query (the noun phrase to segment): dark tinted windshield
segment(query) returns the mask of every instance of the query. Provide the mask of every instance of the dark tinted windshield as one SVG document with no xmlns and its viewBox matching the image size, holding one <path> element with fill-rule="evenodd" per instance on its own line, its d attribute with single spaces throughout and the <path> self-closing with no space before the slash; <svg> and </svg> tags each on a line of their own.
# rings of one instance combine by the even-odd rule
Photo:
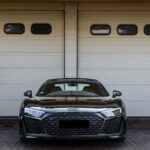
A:
<svg viewBox="0 0 150 150">
<path fill-rule="evenodd" d="M 44 96 L 48 97 L 59 96 L 84 96 L 82 97 L 91 96 L 91 97 L 102 96 L 100 97 L 108 96 L 108 94 L 104 87 L 102 85 L 94 83 L 74 82 L 61 82 L 51 83 L 51 82 L 43 85 L 40 89 L 37 95 L 38 96 Z"/>
</svg>

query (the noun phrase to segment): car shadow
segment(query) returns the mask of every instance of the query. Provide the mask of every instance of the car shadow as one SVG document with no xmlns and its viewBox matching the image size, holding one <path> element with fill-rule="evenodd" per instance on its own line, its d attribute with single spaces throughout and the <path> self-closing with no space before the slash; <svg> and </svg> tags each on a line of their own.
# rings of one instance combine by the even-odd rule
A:
<svg viewBox="0 0 150 150">
<path fill-rule="evenodd" d="M 95 149 L 99 149 L 103 147 L 104 148 L 108 148 L 108 145 L 112 147 L 116 147 L 120 146 L 122 147 L 124 145 L 125 141 L 124 142 L 120 142 L 116 140 L 99 140 L 95 139 L 85 140 L 43 140 L 39 139 L 41 140 L 35 140 L 23 142 L 24 145 L 25 143 L 27 147 L 28 144 L 29 147 L 33 147 L 35 146 L 39 148 L 39 147 L 50 148 L 54 150 L 59 150 L 57 149 L 65 150 L 78 149 L 82 150 L 83 149 L 90 150 L 94 148 Z"/>
</svg>

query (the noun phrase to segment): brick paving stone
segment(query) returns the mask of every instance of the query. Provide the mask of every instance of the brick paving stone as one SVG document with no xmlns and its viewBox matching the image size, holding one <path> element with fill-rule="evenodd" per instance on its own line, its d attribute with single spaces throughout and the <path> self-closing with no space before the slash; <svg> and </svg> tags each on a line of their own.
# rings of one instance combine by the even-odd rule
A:
<svg viewBox="0 0 150 150">
<path fill-rule="evenodd" d="M 59 141 L 46 141 L 42 140 L 40 141 L 22 142 L 20 141 L 18 133 L 18 128 L 16 127 L 0 127 L 0 150 L 149 150 L 150 148 L 150 130 L 142 129 L 140 130 L 136 129 L 132 129 L 128 130 L 127 139 L 123 142 L 121 143 L 112 141 L 102 140 L 79 140 Z"/>
</svg>

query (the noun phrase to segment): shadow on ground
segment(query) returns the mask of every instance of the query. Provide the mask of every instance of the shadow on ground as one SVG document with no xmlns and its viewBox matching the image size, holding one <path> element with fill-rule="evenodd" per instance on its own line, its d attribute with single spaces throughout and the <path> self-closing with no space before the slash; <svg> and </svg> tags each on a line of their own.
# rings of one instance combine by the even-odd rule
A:
<svg viewBox="0 0 150 150">
<path fill-rule="evenodd" d="M 124 142 L 120 142 L 107 140 L 45 140 L 47 141 L 42 140 L 34 141 L 22 142 L 19 140 L 18 129 L 19 128 L 7 127 L 3 127 L 1 128 L 0 129 L 0 150 L 111 150 L 149 150 L 150 144 L 150 130 L 128 130 L 127 138 Z"/>
</svg>

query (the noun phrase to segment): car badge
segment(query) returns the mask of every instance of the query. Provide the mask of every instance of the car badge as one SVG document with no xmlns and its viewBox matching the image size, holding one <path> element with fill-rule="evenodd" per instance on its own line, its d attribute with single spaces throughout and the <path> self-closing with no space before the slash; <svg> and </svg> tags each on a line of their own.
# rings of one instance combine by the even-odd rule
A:
<svg viewBox="0 0 150 150">
<path fill-rule="evenodd" d="M 68 110 L 70 112 L 78 112 L 79 110 L 79 108 L 71 107 L 69 107 Z"/>
</svg>

